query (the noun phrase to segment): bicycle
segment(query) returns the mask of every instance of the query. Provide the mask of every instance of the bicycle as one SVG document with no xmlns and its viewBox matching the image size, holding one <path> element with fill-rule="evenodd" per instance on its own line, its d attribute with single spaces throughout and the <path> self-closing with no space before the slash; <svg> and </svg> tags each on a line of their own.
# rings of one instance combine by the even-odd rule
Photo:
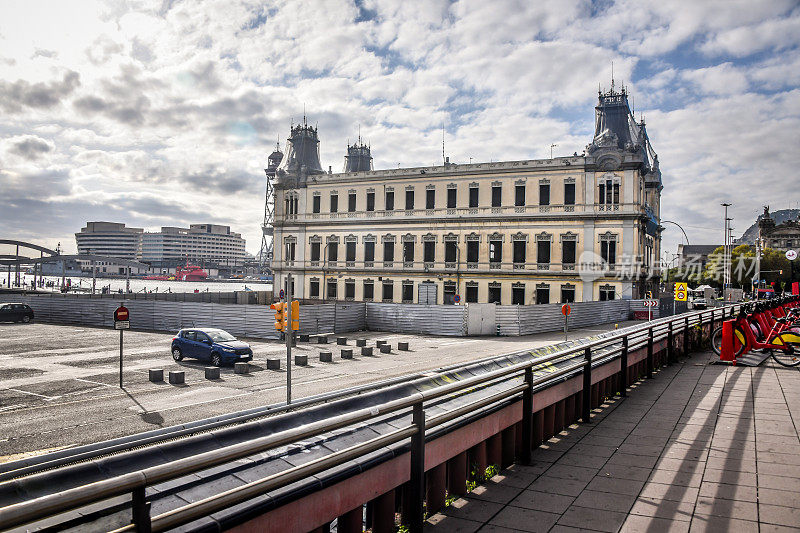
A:
<svg viewBox="0 0 800 533">
<path fill-rule="evenodd" d="M 800 316 L 800 308 L 791 308 L 787 311 L 783 305 L 750 304 L 742 307 L 733 325 L 733 333 L 735 341 L 735 350 L 734 357 L 738 357 L 752 350 L 762 350 L 767 351 L 775 362 L 786 367 L 792 367 L 800 365 L 800 323 L 795 322 Z M 721 325 L 712 334 L 711 342 L 713 351 L 717 354 L 721 355 L 722 335 Z M 768 335 L 764 335 L 763 331 L 768 331 Z M 790 303 L 797 299 L 790 299 Z"/>
</svg>

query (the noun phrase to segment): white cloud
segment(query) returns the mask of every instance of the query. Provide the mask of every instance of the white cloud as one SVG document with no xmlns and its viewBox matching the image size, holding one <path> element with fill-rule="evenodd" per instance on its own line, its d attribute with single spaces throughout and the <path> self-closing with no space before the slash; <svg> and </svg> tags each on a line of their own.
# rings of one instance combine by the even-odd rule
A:
<svg viewBox="0 0 800 533">
<path fill-rule="evenodd" d="M 668 218 L 687 221 L 693 242 L 716 239 L 705 227 L 716 227 L 715 196 L 735 183 L 744 192 L 734 208 L 735 217 L 753 217 L 753 205 L 781 195 L 798 162 L 794 154 L 799 102 L 798 8 L 793 0 L 751 2 L 571 1 L 549 3 L 518 0 L 403 2 L 399 0 L 367 0 L 359 5 L 345 0 L 261 3 L 254 0 L 117 2 L 87 1 L 80 4 L 25 2 L 6 9 L 0 23 L 0 105 L 4 111 L 0 136 L 0 232 L 50 242 L 57 238 L 72 247 L 73 234 L 85 220 L 107 218 L 141 226 L 180 225 L 207 220 L 228 224 L 247 237 L 249 252 L 257 252 L 263 208 L 263 167 L 277 137 L 284 142 L 291 120 L 300 121 L 304 105 L 310 122 L 320 124 L 322 166 L 341 169 L 346 141 L 360 133 L 371 143 L 376 168 L 433 164 L 441 160 L 441 124 L 446 126 L 447 151 L 453 161 L 549 157 L 549 145 L 557 143 L 556 153 L 580 152 L 589 141 L 597 85 L 610 83 L 612 60 L 616 79 L 632 88 L 638 110 L 644 113 L 665 174 L 664 211 Z M 38 197 L 33 183 L 49 192 Z M 666 234 L 667 248 L 678 242 Z"/>
</svg>

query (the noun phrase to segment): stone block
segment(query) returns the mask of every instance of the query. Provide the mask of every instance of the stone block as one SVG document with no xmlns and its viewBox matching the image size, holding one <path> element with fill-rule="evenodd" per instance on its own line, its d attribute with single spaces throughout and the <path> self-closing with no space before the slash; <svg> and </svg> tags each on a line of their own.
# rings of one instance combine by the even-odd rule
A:
<svg viewBox="0 0 800 533">
<path fill-rule="evenodd" d="M 341 358 L 344 359 L 352 359 L 353 357 L 353 350 L 351 349 L 342 349 L 341 352 Z"/>
<path fill-rule="evenodd" d="M 365 347 L 367 344 L 367 340 L 365 339 L 356 339 L 356 346 L 359 347 Z"/>
<path fill-rule="evenodd" d="M 320 362 L 332 362 L 332 352 L 323 352 L 325 351 L 319 353 Z"/>
<path fill-rule="evenodd" d="M 409 351 L 409 343 L 407 342 L 398 342 L 398 350 L 401 351 Z"/>
<path fill-rule="evenodd" d="M 205 379 L 211 380 L 220 378 L 220 368 L 218 367 L 206 367 L 204 368 L 205 372 Z"/>
<path fill-rule="evenodd" d="M 387 341 L 385 340 L 376 340 L 376 346 L 379 347 L 385 344 L 387 344 Z"/>
<path fill-rule="evenodd" d="M 361 347 L 361 355 L 364 356 L 372 356 L 373 354 L 373 347 Z"/>
<path fill-rule="evenodd" d="M 319 335 L 316 337 L 317 343 L 318 344 L 328 344 L 328 336 L 326 335 Z"/>
<path fill-rule="evenodd" d="M 267 369 L 274 370 L 279 370 L 281 367 L 281 362 L 280 358 L 268 358 L 267 361 Z"/>
<path fill-rule="evenodd" d="M 185 371 L 169 371 L 168 375 L 168 379 L 169 383 L 174 385 L 181 384 L 185 383 Z"/>
<path fill-rule="evenodd" d="M 306 334 L 300 334 L 299 337 L 299 342 L 309 342 L 310 338 L 310 335 Z"/>
<path fill-rule="evenodd" d="M 306 355 L 295 355 L 294 357 L 294 361 L 295 365 L 300 366 L 307 366 L 308 364 L 308 356 Z"/>
<path fill-rule="evenodd" d="M 249 374 L 249 363 L 245 362 L 235 362 L 234 365 L 234 370 L 235 374 Z M 268 359 L 268 367 L 269 369 L 270 359 Z M 279 360 L 277 359 L 274 361 L 278 361 L 279 366 Z"/>
<path fill-rule="evenodd" d="M 337 345 L 347 345 L 347 342 L 349 340 L 345 337 L 337 337 Z"/>
<path fill-rule="evenodd" d="M 391 353 L 391 345 L 389 344 L 381 344 L 379 348 L 381 353 Z"/>
<path fill-rule="evenodd" d="M 164 378 L 164 369 L 149 369 L 149 382 L 163 382 Z"/>
</svg>

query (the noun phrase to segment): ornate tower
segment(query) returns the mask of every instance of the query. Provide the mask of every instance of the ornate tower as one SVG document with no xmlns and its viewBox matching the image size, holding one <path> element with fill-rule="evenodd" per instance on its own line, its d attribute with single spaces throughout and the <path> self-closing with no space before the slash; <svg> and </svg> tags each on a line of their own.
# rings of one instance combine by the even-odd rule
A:
<svg viewBox="0 0 800 533">
<path fill-rule="evenodd" d="M 370 147 L 362 142 L 360 135 L 357 142 L 352 145 L 347 144 L 347 154 L 345 157 L 345 162 L 343 172 L 351 172 L 368 171 L 373 170 L 371 152 Z"/>
<path fill-rule="evenodd" d="M 309 175 L 324 173 L 320 161 L 318 132 L 317 128 L 308 125 L 304 116 L 303 123 L 291 127 L 290 136 L 287 140 L 286 151 L 276 171 L 277 180 L 276 184 L 279 188 L 288 189 L 300 187 L 305 187 L 306 181 Z"/>
<path fill-rule="evenodd" d="M 277 142 L 275 150 L 268 156 L 268 166 L 265 170 L 266 178 L 266 184 L 265 207 L 264 220 L 262 224 L 262 241 L 258 259 L 260 273 L 265 274 L 269 273 L 273 254 L 273 233 L 274 211 L 274 183 L 278 166 L 283 158 L 283 154 L 280 150 L 280 146 Z"/>
</svg>

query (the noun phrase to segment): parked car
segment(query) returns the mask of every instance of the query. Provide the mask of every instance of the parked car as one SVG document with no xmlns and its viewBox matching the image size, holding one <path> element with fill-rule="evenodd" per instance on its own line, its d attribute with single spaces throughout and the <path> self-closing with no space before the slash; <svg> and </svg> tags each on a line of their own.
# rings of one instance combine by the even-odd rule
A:
<svg viewBox="0 0 800 533">
<path fill-rule="evenodd" d="M 34 317 L 34 312 L 27 304 L 13 303 L 4 303 L 0 305 L 0 322 L 8 321 L 13 322 L 22 322 L 27 323 L 33 321 Z"/>
<path fill-rule="evenodd" d="M 187 328 L 179 331 L 172 341 L 171 350 L 174 361 L 180 361 L 187 357 L 207 361 L 216 366 L 238 362 L 246 362 L 252 360 L 252 351 L 249 344 L 238 340 L 232 335 L 222 329 L 212 328 Z"/>
<path fill-rule="evenodd" d="M 708 305 L 708 304 L 705 298 L 696 298 L 691 301 L 692 307 L 692 309 L 707 309 Z"/>
</svg>

